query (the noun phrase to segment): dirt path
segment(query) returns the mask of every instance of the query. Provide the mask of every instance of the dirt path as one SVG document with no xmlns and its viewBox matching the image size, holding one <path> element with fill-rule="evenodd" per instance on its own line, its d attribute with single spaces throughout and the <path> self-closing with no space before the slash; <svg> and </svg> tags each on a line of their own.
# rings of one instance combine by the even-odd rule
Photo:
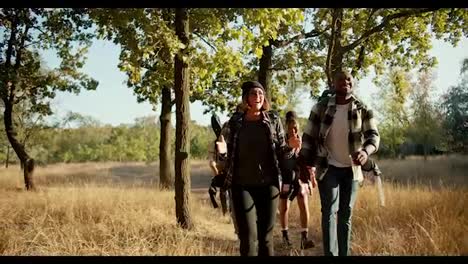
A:
<svg viewBox="0 0 468 264">
<path fill-rule="evenodd" d="M 275 255 L 280 256 L 319 256 L 323 255 L 322 242 L 316 234 L 312 233 L 309 237 L 315 242 L 315 247 L 310 249 L 302 250 L 300 248 L 300 229 L 297 227 L 289 227 L 290 241 L 292 243 L 292 247 L 288 248 L 283 245 L 281 240 L 281 236 L 279 232 L 275 232 Z M 277 225 L 276 229 L 279 230 L 281 226 Z"/>
<path fill-rule="evenodd" d="M 289 248 L 283 246 L 281 238 L 280 227 L 278 220 L 275 227 L 274 240 L 274 247 L 276 256 L 323 256 L 323 250 L 321 236 L 319 236 L 319 229 L 312 230 L 311 227 L 309 231 L 310 233 L 310 238 L 314 241 L 315 247 L 310 249 L 302 250 L 300 248 L 300 228 L 297 224 L 293 223 L 289 228 L 290 240 L 293 246 Z M 195 188 L 191 190 L 195 195 L 197 197 L 196 200 L 202 203 L 206 206 L 212 206 L 209 200 L 208 189 L 206 188 Z M 299 219 L 292 218 L 291 221 L 298 221 Z M 219 197 L 217 197 L 217 201 L 219 204 Z M 216 209 L 212 208 L 214 210 L 221 210 L 220 208 Z"/>
</svg>

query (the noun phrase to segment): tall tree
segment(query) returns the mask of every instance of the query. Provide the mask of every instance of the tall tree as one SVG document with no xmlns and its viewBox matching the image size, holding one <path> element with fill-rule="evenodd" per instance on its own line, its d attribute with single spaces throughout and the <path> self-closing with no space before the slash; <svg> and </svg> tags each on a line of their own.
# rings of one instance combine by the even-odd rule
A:
<svg viewBox="0 0 468 264">
<path fill-rule="evenodd" d="M 449 150 L 456 152 L 468 152 L 468 129 L 466 124 L 468 123 L 468 59 L 464 59 L 460 76 L 460 80 L 458 84 L 449 88 L 449 89 L 442 97 L 441 106 L 445 117 L 443 126 L 446 131 L 446 139 Z"/>
<path fill-rule="evenodd" d="M 155 108 L 161 101 L 160 125 L 160 151 L 159 182 L 161 188 L 173 188 L 174 180 L 171 168 L 172 160 L 170 156 L 171 150 L 171 111 L 175 102 L 171 97 L 171 91 L 174 85 L 173 78 L 173 69 L 174 65 L 173 56 L 177 49 L 178 43 L 174 33 L 174 12 L 170 9 L 89 9 L 90 15 L 97 24 L 98 36 L 105 39 L 112 40 L 121 47 L 119 68 L 127 74 L 127 86 L 132 88 L 138 102 L 148 101 Z"/>
<path fill-rule="evenodd" d="M 173 186 L 173 177 L 171 163 L 171 137 L 172 133 L 171 120 L 171 109 L 173 104 L 171 98 L 171 89 L 167 87 L 163 87 L 161 93 L 162 93 L 161 100 L 160 128 L 159 163 L 160 187 L 164 189 L 171 189 Z"/>
<path fill-rule="evenodd" d="M 163 98 L 169 98 L 166 88 L 172 88 L 176 87 L 174 56 L 182 49 L 184 54 L 183 63 L 192 62 L 188 72 L 195 78 L 187 78 L 189 90 L 187 95 L 190 101 L 200 100 L 205 103 L 212 103 L 222 108 L 231 102 L 213 93 L 209 88 L 217 83 L 230 82 L 239 82 L 238 77 L 243 71 L 243 65 L 240 54 L 225 43 L 240 36 L 233 31 L 226 33 L 227 24 L 236 17 L 235 10 L 225 9 L 188 9 L 187 14 L 190 18 L 190 26 L 186 35 L 191 41 L 184 44 L 181 40 L 180 35 L 176 34 L 175 9 L 127 9 L 125 10 L 91 10 L 92 17 L 97 21 L 98 27 L 104 37 L 112 39 L 122 47 L 120 68 L 128 75 L 128 86 L 132 87 L 139 100 L 148 100 L 155 105 L 162 97 L 164 102 L 161 110 L 167 112 L 160 114 L 166 121 L 161 124 L 169 123 L 170 107 L 173 101 L 169 102 Z M 176 121 L 176 134 L 185 133 L 185 128 L 179 131 L 180 122 Z M 171 141 L 163 139 L 164 130 L 161 126 L 161 144 L 166 144 Z M 183 199 L 176 199 L 176 207 L 185 206 Z M 185 179 L 176 179 L 176 184 L 180 181 L 185 185 L 189 186 Z M 177 178 L 181 176 L 177 171 L 186 171 L 179 167 L 176 171 Z M 176 108 L 176 114 L 177 121 L 180 116 L 177 111 L 185 109 Z M 176 162 L 176 168 L 186 163 Z M 180 192 L 176 189 L 176 196 L 179 197 Z M 184 150 L 176 149 L 176 154 Z M 185 99 L 178 102 L 182 105 Z M 167 168 L 162 165 L 160 169 Z M 161 158 L 161 164 L 165 159 Z"/>
<path fill-rule="evenodd" d="M 176 34 L 180 41 L 185 46 L 175 55 L 174 62 L 174 80 L 175 84 L 174 88 L 176 97 L 176 141 L 175 164 L 175 169 L 176 215 L 178 223 L 184 228 L 189 229 L 193 227 L 193 222 L 190 211 L 190 188 L 191 188 L 189 159 L 190 149 L 190 116 L 189 99 L 190 89 L 189 85 L 190 81 L 190 77 L 188 56 L 190 43 L 189 34 L 189 21 L 188 10 L 184 8 L 177 8 L 175 19 Z"/>
<path fill-rule="evenodd" d="M 273 9 L 262 9 L 261 11 L 248 9 L 243 10 L 240 14 L 243 20 L 242 27 L 243 43 L 244 49 L 250 49 L 254 56 L 250 58 L 251 62 L 251 71 L 255 72 L 258 80 L 264 87 L 266 91 L 266 95 L 275 108 L 279 105 L 283 105 L 285 101 L 285 96 L 284 91 L 281 91 L 279 85 L 275 83 L 275 72 L 288 69 L 286 65 L 278 66 L 275 60 L 275 53 L 277 49 L 285 46 L 300 35 L 302 30 L 302 24 L 304 17 L 304 10 L 295 8 L 285 9 Z M 288 60 L 289 65 L 294 60 Z M 280 84 L 284 85 L 286 83 L 282 82 Z"/>
<path fill-rule="evenodd" d="M 28 100 L 24 100 L 15 105 L 15 114 L 13 117 L 13 123 L 16 129 L 17 139 L 24 147 L 28 149 L 32 146 L 39 131 L 44 128 L 44 117 L 45 115 L 39 112 L 29 111 L 32 107 L 32 103 Z M 11 147 L 6 137 L 5 138 L 6 142 L 6 155 L 5 166 L 8 167 L 10 150 Z M 2 112 L 1 121 L 3 124 L 3 114 L 4 110 L 3 101 L 0 101 L 0 111 Z M 3 136 L 6 136 L 4 126 L 0 130 Z M 23 168 L 23 164 L 21 163 L 21 168 Z"/>
<path fill-rule="evenodd" d="M 155 106 L 161 101 L 161 116 L 160 166 L 161 186 L 165 188 L 173 185 L 170 167 L 171 161 L 169 156 L 171 137 L 171 110 L 175 101 L 171 92 L 174 86 L 174 54 L 182 45 L 175 34 L 175 9 L 134 9 L 100 10 L 89 10 L 97 23 L 102 37 L 113 40 L 122 47 L 120 58 L 120 69 L 127 73 L 128 78 L 127 85 L 134 90 L 138 101 L 148 101 Z M 213 93 L 209 88 L 218 83 L 229 81 L 240 82 L 233 77 L 240 76 L 243 71 L 243 66 L 240 54 L 236 54 L 226 43 L 233 39 L 239 38 L 238 34 L 224 34 L 228 22 L 235 18 L 235 11 L 228 9 L 188 9 L 191 19 L 190 35 L 194 36 L 190 48 L 189 60 L 194 63 L 190 70 L 194 77 L 190 81 L 190 98 L 191 102 L 199 100 L 211 105 L 219 105 L 222 109 L 231 102 Z"/>
<path fill-rule="evenodd" d="M 86 49 L 92 36 L 86 29 L 91 25 L 81 9 L 3 8 L 0 11 L 0 18 L 3 37 L 0 44 L 0 95 L 4 104 L 4 124 L 7 137 L 13 149 L 24 166 L 24 177 L 26 189 L 31 190 L 35 188 L 33 179 L 34 165 L 34 160 L 28 153 L 24 145 L 17 138 L 18 133 L 14 123 L 15 107 L 18 103 L 28 100 L 32 103 L 31 111 L 46 114 L 51 113 L 48 99 L 53 98 L 56 90 L 73 92 L 77 93 L 82 89 L 94 89 L 98 86 L 96 81 L 78 71 L 84 63 Z M 47 70 L 40 63 L 38 49 L 55 49 L 61 61 L 59 69 Z"/>
<path fill-rule="evenodd" d="M 410 75 L 400 69 L 393 69 L 388 71 L 379 83 L 380 89 L 378 93 L 379 100 L 377 102 L 375 108 L 380 115 L 379 117 L 380 121 L 379 128 L 383 144 L 382 152 L 385 152 L 385 145 L 388 152 L 392 157 L 396 157 L 399 152 L 400 145 L 405 142 L 406 131 L 408 127 L 408 116 L 406 104 L 410 90 Z"/>
<path fill-rule="evenodd" d="M 411 86 L 413 87 L 411 95 L 412 103 L 412 114 L 408 131 L 409 135 L 413 142 L 422 145 L 423 149 L 424 160 L 426 160 L 431 148 L 439 145 L 442 140 L 442 131 L 441 124 L 442 116 L 437 107 L 431 98 L 433 89 L 433 76 L 430 70 L 420 73 L 416 82 Z"/>
</svg>

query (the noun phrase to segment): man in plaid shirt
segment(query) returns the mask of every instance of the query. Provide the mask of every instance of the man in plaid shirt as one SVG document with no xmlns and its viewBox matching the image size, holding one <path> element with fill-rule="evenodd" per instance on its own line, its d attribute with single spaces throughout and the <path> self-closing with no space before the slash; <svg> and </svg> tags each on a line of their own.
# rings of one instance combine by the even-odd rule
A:
<svg viewBox="0 0 468 264">
<path fill-rule="evenodd" d="M 301 172 L 317 179 L 321 202 L 324 255 L 343 256 L 348 255 L 350 242 L 352 209 L 354 205 L 360 180 L 359 176 L 362 176 L 361 166 L 366 163 L 370 155 L 377 151 L 380 139 L 373 115 L 373 112 L 352 94 L 353 82 L 351 74 L 345 71 L 338 71 L 334 77 L 335 95 L 322 99 L 313 107 L 303 134 L 300 156 Z"/>
</svg>

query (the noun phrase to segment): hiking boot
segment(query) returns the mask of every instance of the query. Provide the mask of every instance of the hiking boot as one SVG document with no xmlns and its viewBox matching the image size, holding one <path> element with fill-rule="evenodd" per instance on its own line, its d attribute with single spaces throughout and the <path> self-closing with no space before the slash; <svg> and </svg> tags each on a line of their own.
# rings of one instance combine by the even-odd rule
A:
<svg viewBox="0 0 468 264">
<path fill-rule="evenodd" d="M 292 245 L 289 239 L 288 232 L 288 230 L 282 230 L 282 237 L 283 245 L 286 247 L 291 247 Z"/>
<path fill-rule="evenodd" d="M 308 239 L 308 232 L 306 231 L 302 231 L 301 234 L 301 249 L 307 249 L 315 247 L 315 245 L 313 241 Z"/>
</svg>

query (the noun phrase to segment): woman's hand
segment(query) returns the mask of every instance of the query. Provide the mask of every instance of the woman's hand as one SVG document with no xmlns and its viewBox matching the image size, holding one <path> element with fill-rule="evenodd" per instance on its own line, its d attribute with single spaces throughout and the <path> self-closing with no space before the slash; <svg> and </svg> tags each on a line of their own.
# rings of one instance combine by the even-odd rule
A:
<svg viewBox="0 0 468 264">
<path fill-rule="evenodd" d="M 293 135 L 295 136 L 291 136 L 288 140 L 288 146 L 293 149 L 300 149 L 302 144 L 301 139 L 298 135 Z"/>
<path fill-rule="evenodd" d="M 281 189 L 281 193 L 285 195 L 286 194 L 288 194 L 291 190 L 291 185 L 289 184 L 282 184 Z"/>
</svg>

